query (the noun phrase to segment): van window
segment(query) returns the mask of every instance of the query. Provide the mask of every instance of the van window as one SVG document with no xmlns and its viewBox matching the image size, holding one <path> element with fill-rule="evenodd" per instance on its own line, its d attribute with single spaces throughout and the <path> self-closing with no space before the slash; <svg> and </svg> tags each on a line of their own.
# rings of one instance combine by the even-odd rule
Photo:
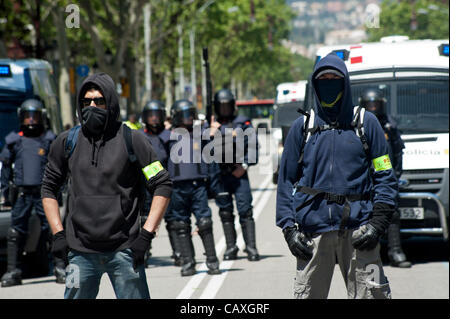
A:
<svg viewBox="0 0 450 319">
<path fill-rule="evenodd" d="M 8 77 L 0 77 L 0 89 L 18 90 L 19 91 L 24 92 L 27 90 L 27 86 L 23 70 L 13 66 L 11 66 L 11 70 L 12 76 Z M 17 74 L 18 70 L 20 70 L 19 74 L 18 72 Z"/>
<path fill-rule="evenodd" d="M 353 104 L 357 105 L 359 96 L 365 88 L 376 87 L 380 89 L 384 92 L 387 99 L 387 112 L 393 117 L 402 133 L 407 133 L 409 134 L 449 132 L 449 94 L 448 87 L 449 83 L 448 78 L 444 78 L 440 79 L 423 77 L 419 79 L 403 79 L 395 81 L 388 81 L 381 83 L 377 82 L 353 83 L 352 86 Z"/>
</svg>

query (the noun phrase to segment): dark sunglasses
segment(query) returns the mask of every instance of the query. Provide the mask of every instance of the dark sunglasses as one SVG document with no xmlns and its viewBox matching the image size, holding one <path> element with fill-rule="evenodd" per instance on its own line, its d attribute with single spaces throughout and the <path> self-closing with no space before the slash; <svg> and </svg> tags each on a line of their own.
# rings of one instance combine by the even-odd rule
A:
<svg viewBox="0 0 450 319">
<path fill-rule="evenodd" d="M 95 105 L 100 106 L 100 105 L 102 106 L 106 104 L 106 102 L 105 98 L 101 97 L 102 98 L 83 98 L 82 101 L 83 106 L 90 106 L 92 101 L 94 101 Z"/>
</svg>

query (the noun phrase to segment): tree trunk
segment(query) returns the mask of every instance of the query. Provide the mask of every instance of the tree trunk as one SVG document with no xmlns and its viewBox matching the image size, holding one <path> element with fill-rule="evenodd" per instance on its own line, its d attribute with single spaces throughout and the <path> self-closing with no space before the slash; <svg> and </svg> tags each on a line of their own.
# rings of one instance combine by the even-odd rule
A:
<svg viewBox="0 0 450 319">
<path fill-rule="evenodd" d="M 57 6 L 52 11 L 52 15 L 54 23 L 57 27 L 57 41 L 60 59 L 59 60 L 59 72 L 58 83 L 59 99 L 63 126 L 68 125 L 73 126 L 74 124 L 73 110 L 71 101 L 71 97 L 69 85 L 69 69 L 70 67 L 68 55 L 68 47 L 66 31 L 64 21 L 64 17 L 61 11 L 62 9 Z"/>
<path fill-rule="evenodd" d="M 170 109 L 174 101 L 173 100 L 173 93 L 172 95 L 173 90 L 172 83 L 173 83 L 172 79 L 172 75 L 170 71 L 166 71 L 164 75 L 164 92 L 166 104 L 166 114 L 169 115 L 170 113 Z"/>
</svg>

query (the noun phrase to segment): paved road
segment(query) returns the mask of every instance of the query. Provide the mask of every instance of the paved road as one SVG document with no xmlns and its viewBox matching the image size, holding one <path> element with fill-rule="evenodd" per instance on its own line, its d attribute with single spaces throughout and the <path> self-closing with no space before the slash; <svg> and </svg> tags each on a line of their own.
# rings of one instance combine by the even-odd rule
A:
<svg viewBox="0 0 450 319">
<path fill-rule="evenodd" d="M 195 234 L 193 238 L 196 254 L 198 273 L 191 277 L 181 277 L 179 268 L 172 265 L 169 241 L 165 227 L 161 227 L 158 235 L 153 242 L 152 257 L 146 272 L 152 298 L 161 299 L 288 299 L 292 298 L 292 286 L 295 269 L 295 262 L 286 245 L 281 232 L 275 225 L 276 186 L 271 183 L 270 167 L 252 167 L 250 171 L 254 210 L 257 227 L 257 245 L 262 258 L 257 262 L 249 262 L 242 251 L 243 243 L 240 227 L 238 222 L 238 243 L 241 249 L 238 260 L 232 261 L 222 261 L 220 267 L 223 271 L 221 275 L 210 276 L 206 273 L 205 258 L 199 235 Z M 405 241 L 404 248 L 414 264 L 410 269 L 398 269 L 385 265 L 385 272 L 390 280 L 393 298 L 418 299 L 449 299 L 449 289 L 448 245 L 437 239 L 412 239 Z M 62 299 L 65 285 L 56 284 L 53 276 L 24 279 L 23 286 L 0 288 L 0 299 L 13 298 Z M 214 232 L 219 259 L 222 260 L 225 243 L 217 208 L 213 201 L 209 201 L 213 212 Z M 345 286 L 338 267 L 336 267 L 329 295 L 330 299 L 346 299 Z M 114 292 L 107 276 L 103 275 L 98 298 L 115 298 Z M 4 270 L 4 261 L 1 269 Z M 264 161 L 264 156 L 260 159 Z"/>
</svg>

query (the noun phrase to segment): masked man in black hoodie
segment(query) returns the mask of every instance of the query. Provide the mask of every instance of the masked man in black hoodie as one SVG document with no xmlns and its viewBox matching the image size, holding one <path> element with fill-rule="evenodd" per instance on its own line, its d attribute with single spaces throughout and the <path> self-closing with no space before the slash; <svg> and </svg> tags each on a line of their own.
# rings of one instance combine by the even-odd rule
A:
<svg viewBox="0 0 450 319">
<path fill-rule="evenodd" d="M 117 298 L 150 298 L 145 273 L 144 256 L 149 247 L 169 202 L 172 186 L 168 173 L 159 162 L 156 154 L 144 135 L 123 125 L 119 120 L 119 104 L 114 82 L 107 74 L 99 73 L 88 77 L 83 83 L 78 94 L 77 112 L 81 125 L 76 139 L 72 139 L 71 130 L 58 135 L 51 148 L 42 186 L 42 196 L 45 213 L 54 236 L 52 250 L 54 254 L 68 259 L 65 298 L 96 298 L 102 274 L 106 272 L 110 279 Z M 61 221 L 56 198 L 57 192 L 67 177 L 70 177 L 69 196 L 69 212 L 63 225 Z M 142 185 L 144 180 L 146 188 L 154 195 L 148 218 L 140 230 L 139 212 L 143 197 Z M 73 140 L 77 141 L 68 156 L 68 144 L 73 144 Z"/>
</svg>

